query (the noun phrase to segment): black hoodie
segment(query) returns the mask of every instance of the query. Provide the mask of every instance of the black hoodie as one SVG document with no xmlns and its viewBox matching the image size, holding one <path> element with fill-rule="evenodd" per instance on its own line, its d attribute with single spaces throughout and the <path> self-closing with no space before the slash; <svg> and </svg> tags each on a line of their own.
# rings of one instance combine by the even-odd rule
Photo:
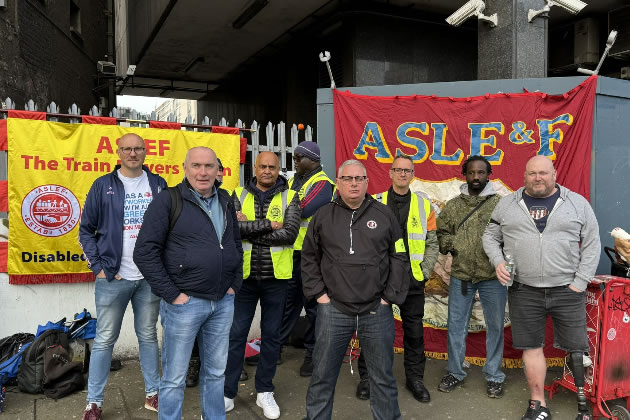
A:
<svg viewBox="0 0 630 420">
<path fill-rule="evenodd" d="M 391 210 L 368 195 L 358 209 L 350 209 L 341 198 L 321 207 L 310 222 L 302 251 L 302 278 L 304 294 L 307 298 L 316 298 L 326 293 L 335 307 L 348 315 L 362 314 L 375 309 L 380 302 L 381 298 L 390 303 L 402 304 L 405 300 L 409 286 L 408 267 L 408 258 L 404 248 L 400 226 Z"/>
</svg>

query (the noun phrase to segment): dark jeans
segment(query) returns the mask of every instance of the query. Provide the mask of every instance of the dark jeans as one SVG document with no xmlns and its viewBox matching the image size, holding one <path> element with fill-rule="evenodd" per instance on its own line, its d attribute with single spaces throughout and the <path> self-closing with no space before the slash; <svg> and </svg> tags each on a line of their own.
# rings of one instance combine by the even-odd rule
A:
<svg viewBox="0 0 630 420">
<path fill-rule="evenodd" d="M 316 299 L 308 300 L 303 295 L 301 272 L 301 252 L 295 251 L 293 257 L 293 271 L 292 278 L 288 282 L 287 297 L 280 334 L 281 343 L 285 344 L 289 339 L 303 308 L 305 308 L 308 325 L 304 335 L 304 345 L 308 353 L 312 354 L 313 348 L 315 341 L 315 327 L 317 312 L 317 303 Z"/>
<path fill-rule="evenodd" d="M 261 308 L 261 348 L 260 357 L 255 376 L 255 387 L 257 392 L 270 392 L 274 390 L 273 381 L 276 370 L 276 364 L 281 350 L 280 329 L 285 306 L 287 287 L 287 280 L 259 280 L 245 279 L 241 288 L 237 294 L 234 305 L 234 318 L 230 332 L 229 347 L 224 392 L 225 397 L 234 398 L 238 391 L 238 380 L 243 368 L 245 347 L 250 328 L 259 299 Z"/>
<path fill-rule="evenodd" d="M 316 326 L 316 340 L 313 356 L 313 372 L 306 399 L 307 418 L 311 420 L 331 419 L 335 389 L 340 369 L 350 341 L 355 330 L 364 349 L 369 373 L 371 394 L 370 402 L 373 418 L 377 420 L 401 419 L 397 396 L 397 386 L 393 374 L 393 347 L 395 332 L 391 306 L 380 304 L 374 311 L 358 316 L 350 316 L 339 311 L 330 303 L 318 305 L 318 314 Z"/>
<path fill-rule="evenodd" d="M 426 362 L 426 357 L 424 351 L 424 342 L 423 325 L 422 321 L 424 313 L 424 305 L 425 301 L 424 294 L 416 294 L 412 295 L 408 295 L 404 303 L 399 305 L 404 335 L 403 341 L 404 349 L 404 358 L 405 376 L 410 380 L 419 379 L 423 380 Z M 368 377 L 368 371 L 363 350 L 362 348 L 358 362 L 359 373 L 362 380 Z"/>
</svg>

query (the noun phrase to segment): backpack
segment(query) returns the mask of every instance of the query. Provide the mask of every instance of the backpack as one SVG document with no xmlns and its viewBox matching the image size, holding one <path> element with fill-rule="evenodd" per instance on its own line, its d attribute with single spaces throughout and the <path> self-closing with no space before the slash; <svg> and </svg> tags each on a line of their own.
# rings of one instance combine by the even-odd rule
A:
<svg viewBox="0 0 630 420">
<path fill-rule="evenodd" d="M 34 335 L 27 333 L 18 333 L 0 340 L 0 387 L 7 385 L 16 385 L 17 381 L 16 380 L 20 363 L 24 352 L 34 339 Z"/>
<path fill-rule="evenodd" d="M 44 358 L 46 349 L 55 345 L 60 345 L 68 350 L 69 344 L 67 333 L 57 329 L 50 329 L 45 331 L 33 341 L 31 345 L 24 351 L 22 362 L 18 369 L 18 374 L 17 378 L 20 391 L 35 394 L 42 392 L 42 385 L 44 377 Z"/>
<path fill-rule="evenodd" d="M 172 231 L 182 211 L 183 203 L 182 197 L 178 187 L 176 186 L 174 187 L 167 187 L 171 200 L 171 206 L 169 214 L 169 232 Z"/>
<path fill-rule="evenodd" d="M 71 362 L 71 356 L 68 350 L 59 344 L 48 347 L 44 353 L 44 375 L 42 383 L 43 392 L 48 398 L 52 398 L 56 400 L 74 392 L 83 390 L 85 385 L 85 380 L 82 371 L 82 362 Z"/>
</svg>

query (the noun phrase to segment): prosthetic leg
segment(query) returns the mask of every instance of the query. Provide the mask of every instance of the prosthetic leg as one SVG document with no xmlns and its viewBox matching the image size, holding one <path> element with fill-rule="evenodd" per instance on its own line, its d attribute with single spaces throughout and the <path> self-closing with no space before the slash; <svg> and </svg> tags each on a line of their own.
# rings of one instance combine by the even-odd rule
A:
<svg viewBox="0 0 630 420">
<path fill-rule="evenodd" d="M 577 398 L 578 414 L 575 420 L 591 420 L 592 418 L 588 409 L 588 402 L 584 392 L 584 386 L 585 382 L 584 377 L 583 352 L 571 352 L 570 361 L 571 359 L 571 370 L 572 368 L 574 382 L 577 389 Z"/>
</svg>

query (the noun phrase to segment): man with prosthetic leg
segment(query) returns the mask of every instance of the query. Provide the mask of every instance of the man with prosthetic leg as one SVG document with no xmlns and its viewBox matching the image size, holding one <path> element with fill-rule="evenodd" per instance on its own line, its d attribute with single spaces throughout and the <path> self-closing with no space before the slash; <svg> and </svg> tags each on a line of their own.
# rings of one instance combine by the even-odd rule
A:
<svg viewBox="0 0 630 420">
<path fill-rule="evenodd" d="M 483 237 L 483 247 L 496 270 L 497 277 L 502 284 L 508 285 L 511 276 L 506 269 L 506 255 L 514 256 L 515 268 L 514 282 L 508 289 L 509 308 L 512 324 L 513 346 L 523 350 L 524 369 L 531 395 L 528 408 L 521 420 L 551 420 L 551 413 L 545 403 L 544 387 L 546 372 L 546 360 L 543 352 L 546 318 L 550 314 L 554 327 L 554 345 L 570 353 L 571 365 L 577 390 L 578 412 L 576 420 L 591 419 L 584 394 L 584 376 L 583 355 L 589 349 L 586 328 L 585 290 L 597 267 L 601 249 L 598 224 L 592 209 L 585 198 L 556 183 L 556 172 L 550 159 L 544 156 L 535 156 L 527 162 L 525 173 L 525 186 L 501 199 L 495 208 Z"/>
</svg>

